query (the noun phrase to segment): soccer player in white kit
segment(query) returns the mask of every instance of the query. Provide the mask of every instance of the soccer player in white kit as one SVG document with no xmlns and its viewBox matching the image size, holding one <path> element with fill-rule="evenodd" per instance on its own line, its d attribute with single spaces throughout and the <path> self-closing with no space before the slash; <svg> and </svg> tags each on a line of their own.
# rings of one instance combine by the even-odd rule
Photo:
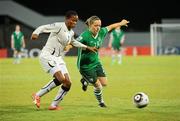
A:
<svg viewBox="0 0 180 121">
<path fill-rule="evenodd" d="M 72 29 L 73 28 L 74 28 L 78 20 L 78 15 L 76 11 L 67 11 L 65 17 L 65 22 L 58 22 L 51 24 L 39 26 L 32 34 L 31 39 L 34 40 L 38 39 L 39 34 L 44 33 L 50 33 L 49 37 L 46 43 L 41 52 L 40 57 L 39 55 L 40 62 L 45 72 L 50 73 L 54 78 L 43 87 L 37 92 L 32 95 L 33 101 L 37 108 L 40 108 L 40 97 L 41 97 L 46 94 L 54 88 L 62 84 L 62 85 L 53 101 L 48 109 L 51 110 L 57 110 L 61 109 L 58 105 L 60 102 L 70 89 L 71 85 L 71 81 L 70 76 L 66 67 L 66 65 L 63 59 L 64 54 L 67 50 L 68 49 L 68 45 L 71 45 L 75 47 L 80 47 L 86 49 L 88 49 L 94 52 L 96 51 L 96 47 L 90 47 L 83 44 L 74 39 L 74 33 Z"/>
</svg>

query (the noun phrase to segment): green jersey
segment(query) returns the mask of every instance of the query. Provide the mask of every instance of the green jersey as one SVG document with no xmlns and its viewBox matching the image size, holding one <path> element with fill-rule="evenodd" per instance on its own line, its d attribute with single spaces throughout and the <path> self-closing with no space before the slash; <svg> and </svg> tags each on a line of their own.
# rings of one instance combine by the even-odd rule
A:
<svg viewBox="0 0 180 121">
<path fill-rule="evenodd" d="M 117 50 L 120 50 L 121 45 L 120 44 L 123 39 L 122 39 L 124 35 L 124 32 L 122 30 L 116 31 L 118 30 L 113 29 L 111 34 L 112 34 L 113 39 L 112 42 L 112 47 Z"/>
<path fill-rule="evenodd" d="M 77 64 L 79 69 L 82 70 L 90 70 L 97 66 L 99 63 L 100 65 L 100 61 L 98 52 L 92 52 L 88 50 L 84 50 L 81 48 L 79 48 L 78 51 L 78 55 Z M 93 36 L 91 32 L 92 31 L 87 30 L 82 33 L 78 39 L 80 42 L 88 46 L 92 47 L 96 46 L 95 47 L 99 49 L 100 48 L 104 41 L 104 39 L 108 32 L 108 29 L 106 27 L 102 27 L 99 31 L 97 35 L 94 38 Z"/>
<path fill-rule="evenodd" d="M 20 50 L 22 46 L 23 33 L 22 32 L 16 33 L 17 32 L 13 32 L 14 46 L 15 49 L 19 51 L 20 51 Z"/>
</svg>

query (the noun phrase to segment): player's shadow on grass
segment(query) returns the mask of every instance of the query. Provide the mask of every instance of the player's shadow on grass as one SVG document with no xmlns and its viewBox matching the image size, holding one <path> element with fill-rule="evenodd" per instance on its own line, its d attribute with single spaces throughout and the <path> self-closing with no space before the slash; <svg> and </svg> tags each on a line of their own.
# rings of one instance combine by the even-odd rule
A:
<svg viewBox="0 0 180 121">
<path fill-rule="evenodd" d="M 89 104 L 69 104 L 71 105 L 64 104 L 64 106 L 69 107 L 74 107 L 85 108 L 83 107 L 88 108 L 93 108 L 98 106 L 99 105 Z"/>
</svg>

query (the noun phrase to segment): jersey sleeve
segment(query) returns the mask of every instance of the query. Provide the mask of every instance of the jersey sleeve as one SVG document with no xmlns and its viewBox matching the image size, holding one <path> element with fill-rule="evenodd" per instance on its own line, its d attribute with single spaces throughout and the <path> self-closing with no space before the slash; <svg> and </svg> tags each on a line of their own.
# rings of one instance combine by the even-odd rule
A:
<svg viewBox="0 0 180 121">
<path fill-rule="evenodd" d="M 42 33 L 47 33 L 54 32 L 58 32 L 61 27 L 61 24 L 59 23 L 51 23 L 53 24 L 42 25 L 37 28 L 33 33 L 34 34 L 40 35 L 38 34 Z"/>
<path fill-rule="evenodd" d="M 87 47 L 87 46 L 81 43 L 82 39 L 82 36 L 80 36 L 76 39 L 72 39 L 71 44 L 76 47 L 88 48 Z"/>
<path fill-rule="evenodd" d="M 104 33 L 105 36 L 109 31 L 107 27 L 102 27 L 101 31 Z"/>
<path fill-rule="evenodd" d="M 100 34 L 102 38 L 102 41 L 104 41 L 104 39 L 106 36 L 108 32 L 108 28 L 106 27 L 102 27 L 100 31 Z"/>
</svg>

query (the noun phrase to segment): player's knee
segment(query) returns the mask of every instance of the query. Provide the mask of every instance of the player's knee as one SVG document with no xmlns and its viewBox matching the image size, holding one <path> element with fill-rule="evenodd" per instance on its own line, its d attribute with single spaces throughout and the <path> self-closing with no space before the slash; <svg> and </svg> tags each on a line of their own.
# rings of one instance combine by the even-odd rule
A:
<svg viewBox="0 0 180 121">
<path fill-rule="evenodd" d="M 102 79 L 104 80 L 100 80 L 100 82 L 103 87 L 107 86 L 107 79 Z"/>
<path fill-rule="evenodd" d="M 70 88 L 71 86 L 71 81 L 69 79 L 65 79 L 64 82 L 64 84 L 65 86 Z"/>
<path fill-rule="evenodd" d="M 102 81 L 101 79 L 100 83 L 103 87 L 107 86 L 107 81 Z"/>
<path fill-rule="evenodd" d="M 98 90 L 102 90 L 102 85 L 100 83 L 97 85 L 95 85 L 95 89 Z"/>
<path fill-rule="evenodd" d="M 64 85 L 62 85 L 61 88 L 66 91 L 69 91 L 70 89 L 71 88 Z"/>
<path fill-rule="evenodd" d="M 107 83 L 103 83 L 102 86 L 105 87 L 107 86 Z"/>
<path fill-rule="evenodd" d="M 62 82 L 60 81 L 56 78 L 53 79 L 53 80 L 56 85 L 57 86 L 61 85 Z"/>
</svg>

